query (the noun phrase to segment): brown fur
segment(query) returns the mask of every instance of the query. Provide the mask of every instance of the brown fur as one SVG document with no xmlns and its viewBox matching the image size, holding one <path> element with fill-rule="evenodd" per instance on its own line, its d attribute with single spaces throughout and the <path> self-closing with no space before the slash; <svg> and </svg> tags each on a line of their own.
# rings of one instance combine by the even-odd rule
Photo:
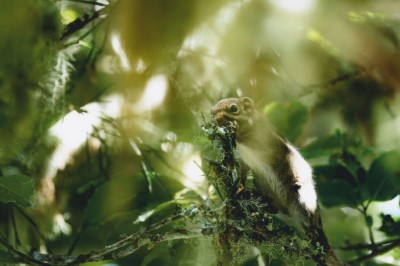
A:
<svg viewBox="0 0 400 266">
<path fill-rule="evenodd" d="M 270 200 L 271 200 L 288 223 L 293 225 L 305 233 L 315 248 L 319 244 L 323 249 L 323 254 L 314 255 L 313 258 L 318 265 L 327 265 L 331 266 L 342 265 L 335 255 L 331 247 L 323 230 L 318 206 L 312 211 L 306 208 L 299 192 L 301 182 L 297 182 L 300 177 L 295 175 L 295 171 L 291 167 L 290 155 L 294 155 L 289 143 L 283 138 L 277 134 L 273 127 L 261 113 L 254 109 L 253 101 L 246 97 L 242 98 L 230 98 L 219 101 L 212 109 L 212 113 L 218 125 L 223 126 L 229 123 L 234 123 L 236 130 L 236 139 L 239 152 L 241 144 L 246 154 L 241 156 L 253 157 L 258 156 L 260 161 L 259 163 L 254 163 L 254 159 L 242 158 L 243 163 L 252 171 L 255 181 L 263 194 Z M 251 162 L 257 165 L 257 169 L 252 169 L 250 165 L 246 165 L 246 160 Z M 262 176 L 269 171 L 272 173 L 274 177 Z M 276 182 L 279 184 L 273 184 L 270 182 Z M 261 166 L 264 166 L 265 172 Z"/>
</svg>

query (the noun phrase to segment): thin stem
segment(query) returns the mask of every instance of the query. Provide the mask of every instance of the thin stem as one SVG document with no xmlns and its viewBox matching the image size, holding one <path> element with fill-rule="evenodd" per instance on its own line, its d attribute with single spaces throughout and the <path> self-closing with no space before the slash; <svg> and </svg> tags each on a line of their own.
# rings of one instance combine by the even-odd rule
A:
<svg viewBox="0 0 400 266">
<path fill-rule="evenodd" d="M 95 1 L 85 0 L 63 0 L 69 2 L 73 2 L 87 4 L 100 6 L 104 6 L 104 7 L 108 5 L 106 4 Z"/>
<path fill-rule="evenodd" d="M 367 219 L 367 210 L 368 206 L 361 204 L 361 206 L 362 208 L 357 207 L 356 210 L 357 210 L 364 216 L 364 220 L 367 227 L 368 231 L 369 238 L 372 246 L 375 246 L 375 243 L 373 234 L 371 226 L 368 224 Z"/>
<path fill-rule="evenodd" d="M 79 228 L 78 232 L 77 232 L 76 236 L 73 241 L 71 245 L 68 250 L 67 255 L 72 255 L 72 254 L 80 239 L 82 232 L 82 228 Z"/>
<path fill-rule="evenodd" d="M 167 233 L 152 235 L 147 236 L 143 238 L 133 239 L 132 244 L 126 248 L 122 250 L 117 252 L 110 257 L 113 259 L 117 259 L 125 257 L 135 252 L 142 247 L 149 244 L 156 244 L 167 241 L 182 240 L 195 238 L 200 237 L 204 235 L 200 229 L 196 231 L 185 232 L 181 231 L 182 232 Z"/>
<path fill-rule="evenodd" d="M 41 239 L 41 240 L 45 240 L 45 236 L 41 233 L 39 228 L 36 222 L 23 211 L 18 205 L 14 204 L 13 203 L 14 208 L 23 216 L 34 229 Z"/>
<path fill-rule="evenodd" d="M 95 25 L 90 29 L 81 35 L 76 39 L 70 42 L 65 44 L 63 47 L 64 48 L 66 48 L 73 45 L 77 44 L 91 33 L 99 26 L 104 22 L 104 18 L 103 20 L 101 20 Z"/>
<path fill-rule="evenodd" d="M 14 233 L 15 243 L 17 247 L 21 246 L 21 242 L 19 236 L 16 224 L 15 215 L 11 204 L 9 204 L 9 210 L 12 224 Z"/>
<path fill-rule="evenodd" d="M 85 13 L 83 16 L 76 19 L 70 23 L 65 26 L 65 29 L 60 38 L 61 41 L 79 30 L 83 29 L 83 28 L 91 22 L 100 17 L 104 15 L 108 14 L 110 8 L 107 4 L 105 7 L 97 11 L 96 11 L 89 13 Z"/>
<path fill-rule="evenodd" d="M 352 260 L 348 262 L 355 265 L 359 265 L 359 263 L 366 261 L 372 258 L 385 253 L 399 246 L 400 246 L 400 239 L 398 239 L 392 242 L 392 243 L 381 248 L 378 248 L 374 250 L 369 254 L 359 257 L 353 260 Z"/>
<path fill-rule="evenodd" d="M 362 208 L 365 222 L 367 226 L 368 230 L 369 238 L 372 245 L 375 246 L 375 242 L 373 232 L 370 224 L 368 224 L 367 219 L 368 215 L 367 214 L 367 210 L 368 206 L 366 206 L 363 204 L 362 203 Z"/>
<path fill-rule="evenodd" d="M 358 244 L 350 245 L 338 248 L 345 251 L 355 250 L 370 249 L 372 250 L 380 246 L 383 246 L 400 240 L 400 238 L 396 239 L 387 240 L 380 242 L 373 244 L 375 245 L 362 243 Z"/>
<path fill-rule="evenodd" d="M 8 252 L 12 254 L 16 263 L 18 262 L 20 263 L 24 263 L 30 265 L 46 266 L 50 264 L 48 264 L 44 262 L 39 261 L 26 254 L 23 253 L 14 248 L 13 246 L 9 244 L 5 237 L 0 233 L 0 243 L 7 248 Z"/>
</svg>

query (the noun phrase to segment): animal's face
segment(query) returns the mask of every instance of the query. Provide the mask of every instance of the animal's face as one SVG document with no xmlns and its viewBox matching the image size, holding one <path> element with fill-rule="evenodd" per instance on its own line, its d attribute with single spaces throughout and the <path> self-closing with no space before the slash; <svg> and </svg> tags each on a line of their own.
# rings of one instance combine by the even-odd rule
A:
<svg viewBox="0 0 400 266">
<path fill-rule="evenodd" d="M 244 129 L 252 125 L 253 102 L 250 98 L 246 97 L 242 98 L 229 98 L 221 100 L 215 104 L 212 108 L 211 112 L 216 122 L 220 126 L 225 126 L 232 122 L 238 132 L 243 131 Z"/>
</svg>

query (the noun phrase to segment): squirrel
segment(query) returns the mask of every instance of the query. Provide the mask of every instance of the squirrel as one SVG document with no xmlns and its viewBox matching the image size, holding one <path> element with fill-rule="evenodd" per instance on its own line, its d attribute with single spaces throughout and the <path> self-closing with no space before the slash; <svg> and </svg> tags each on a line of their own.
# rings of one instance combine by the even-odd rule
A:
<svg viewBox="0 0 400 266">
<path fill-rule="evenodd" d="M 278 212 L 277 216 L 288 224 L 296 228 L 307 236 L 314 247 L 322 247 L 324 251 L 317 255 L 312 255 L 314 261 L 319 265 L 325 265 L 329 266 L 344 265 L 335 255 L 328 241 L 323 229 L 311 167 L 295 147 L 278 134 L 274 128 L 264 116 L 254 108 L 253 100 L 247 97 L 240 98 L 229 98 L 221 100 L 212 107 L 211 113 L 217 125 L 222 127 L 233 123 L 236 147 L 241 163 L 247 170 L 251 170 L 256 186 L 262 195 L 275 206 Z"/>
</svg>

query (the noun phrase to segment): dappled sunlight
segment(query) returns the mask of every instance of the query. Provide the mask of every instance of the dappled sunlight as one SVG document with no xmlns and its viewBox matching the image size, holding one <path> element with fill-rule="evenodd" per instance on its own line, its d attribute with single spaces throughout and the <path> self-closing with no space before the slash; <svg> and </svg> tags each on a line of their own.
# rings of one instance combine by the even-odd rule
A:
<svg viewBox="0 0 400 266">
<path fill-rule="evenodd" d="M 134 106 L 135 113 L 140 113 L 150 111 L 160 106 L 163 102 L 167 94 L 168 88 L 168 81 L 166 75 L 155 75 L 148 80 L 144 88 L 142 95 L 138 101 Z"/>
<path fill-rule="evenodd" d="M 72 155 L 82 146 L 93 131 L 93 126 L 99 125 L 101 121 L 100 117 L 98 115 L 100 111 L 100 105 L 97 103 L 91 103 L 84 107 L 86 113 L 79 113 L 74 110 L 66 115 L 50 129 L 52 135 L 59 139 L 59 144 L 50 161 L 50 165 L 47 176 L 55 176 L 57 169 L 64 169 L 65 166 L 69 161 Z"/>
<path fill-rule="evenodd" d="M 396 196 L 396 197 L 389 201 L 381 202 L 374 202 L 371 207 L 376 208 L 376 210 L 380 213 L 387 214 L 391 215 L 395 217 L 400 217 L 400 210 L 399 208 L 400 196 Z"/>
<path fill-rule="evenodd" d="M 128 58 L 126 54 L 124 49 L 122 48 L 120 36 L 119 36 L 116 34 L 114 34 L 111 38 L 111 43 L 113 48 L 115 52 L 119 57 L 122 68 L 122 70 L 126 71 L 130 71 L 131 70 L 131 66 Z"/>
<path fill-rule="evenodd" d="M 100 126 L 103 118 L 116 118 L 120 116 L 122 100 L 121 96 L 116 94 L 106 97 L 102 103 L 90 103 L 82 107 L 80 112 L 73 110 L 57 122 L 50 130 L 50 134 L 58 140 L 58 145 L 51 158 L 45 177 L 51 179 L 55 176 L 58 170 L 62 170 L 71 160 L 74 154 L 84 145 L 87 140 L 91 138 L 94 128 Z"/>
<path fill-rule="evenodd" d="M 182 181 L 185 186 L 189 188 L 193 189 L 198 192 L 200 187 L 200 191 L 204 188 L 205 182 L 205 175 L 201 168 L 201 159 L 199 154 L 191 154 L 184 162 L 182 168 L 183 168 L 183 172 L 185 176 Z M 205 193 L 202 193 L 202 197 L 206 197 Z"/>
<path fill-rule="evenodd" d="M 269 0 L 270 2 L 279 8 L 285 11 L 292 13 L 301 14 L 306 13 L 312 10 L 315 4 L 315 0 Z"/>
<path fill-rule="evenodd" d="M 70 235 L 72 231 L 71 225 L 70 225 L 66 222 L 65 218 L 62 214 L 58 213 L 56 215 L 55 213 L 53 224 L 53 231 L 55 235 L 62 234 L 66 235 Z"/>
</svg>

